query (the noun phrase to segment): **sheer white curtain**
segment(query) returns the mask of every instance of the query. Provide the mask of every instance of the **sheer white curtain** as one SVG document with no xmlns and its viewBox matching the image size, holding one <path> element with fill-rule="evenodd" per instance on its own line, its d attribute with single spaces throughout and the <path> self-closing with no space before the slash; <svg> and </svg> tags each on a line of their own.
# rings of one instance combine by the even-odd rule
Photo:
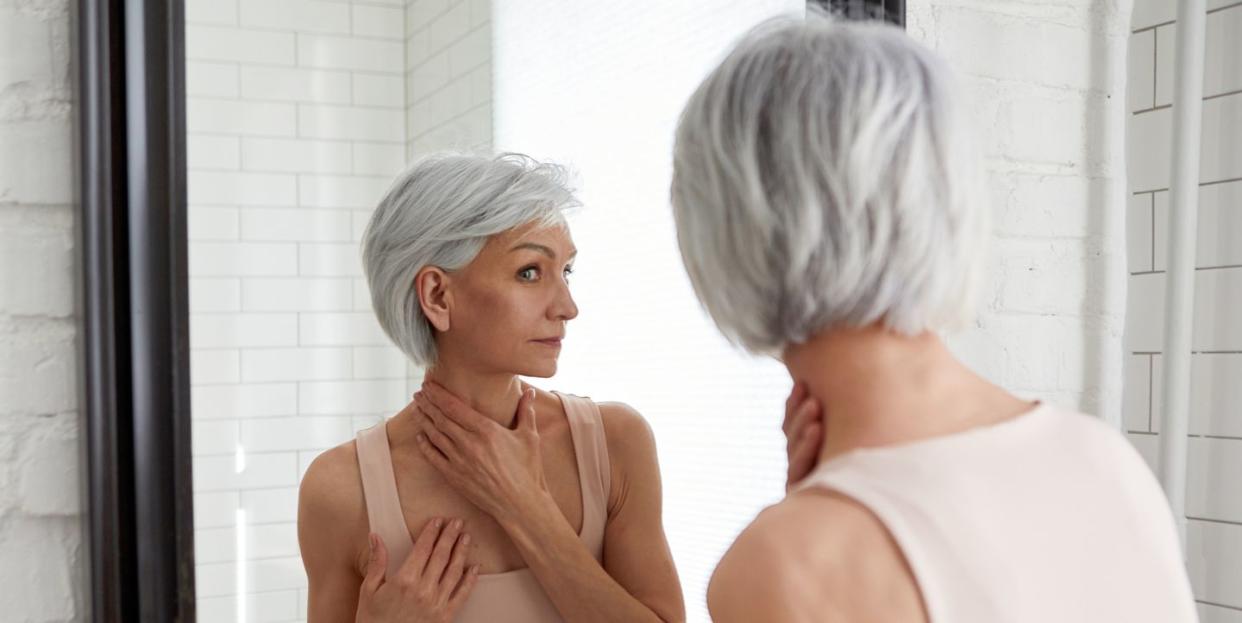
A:
<svg viewBox="0 0 1242 623">
<path fill-rule="evenodd" d="M 775 14 L 804 14 L 805 0 L 591 2 L 528 0 L 494 3 L 494 146 L 571 165 L 585 206 L 569 220 L 579 254 L 571 284 L 581 315 L 570 322 L 558 374 L 551 380 L 531 379 L 535 384 L 594 398 L 627 402 L 644 414 L 655 430 L 664 480 L 665 524 L 686 595 L 689 621 L 708 621 L 704 595 L 713 567 L 735 536 L 760 509 L 782 497 L 785 461 L 780 423 L 791 382 L 779 362 L 746 356 L 728 346 L 699 306 L 681 264 L 668 200 L 673 130 L 686 97 L 743 31 Z"/>
</svg>

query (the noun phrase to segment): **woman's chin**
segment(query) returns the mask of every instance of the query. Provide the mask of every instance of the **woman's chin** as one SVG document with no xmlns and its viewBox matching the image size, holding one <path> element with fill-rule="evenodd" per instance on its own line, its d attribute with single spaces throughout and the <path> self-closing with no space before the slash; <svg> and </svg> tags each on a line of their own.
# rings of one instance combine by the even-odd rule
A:
<svg viewBox="0 0 1242 623">
<path fill-rule="evenodd" d="M 555 375 L 557 368 L 557 360 L 548 360 L 528 363 L 527 365 L 520 366 L 520 370 L 517 374 L 524 376 L 538 378 L 549 378 Z"/>
</svg>

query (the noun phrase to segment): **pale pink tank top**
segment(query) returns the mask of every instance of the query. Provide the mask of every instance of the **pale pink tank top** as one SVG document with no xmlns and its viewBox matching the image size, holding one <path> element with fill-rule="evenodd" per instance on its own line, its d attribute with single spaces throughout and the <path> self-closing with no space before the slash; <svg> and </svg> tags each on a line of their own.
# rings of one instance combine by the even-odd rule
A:
<svg viewBox="0 0 1242 623">
<path fill-rule="evenodd" d="M 578 467 L 582 504 L 582 526 L 579 536 L 596 559 L 602 563 L 610 477 L 608 452 L 599 408 L 589 398 L 553 391 L 560 399 L 567 416 Z M 413 539 L 405 521 L 398 496 L 385 421 L 357 433 L 357 450 L 370 529 L 382 537 L 389 552 L 387 575 L 394 574 L 413 549 Z M 511 623 L 547 623 L 564 621 L 529 566 L 501 573 L 479 575 L 475 587 L 454 619 L 455 623 L 476 623 L 504 621 Z"/>
<path fill-rule="evenodd" d="M 886 526 L 909 563 L 932 623 L 1185 623 L 1197 620 L 1190 584 L 1182 559 L 1172 512 L 1153 473 L 1128 441 L 1097 418 L 1041 402 L 1028 412 L 998 424 L 904 444 L 853 450 L 820 464 L 790 492 L 815 487 L 838 491 L 867 507 Z"/>
</svg>

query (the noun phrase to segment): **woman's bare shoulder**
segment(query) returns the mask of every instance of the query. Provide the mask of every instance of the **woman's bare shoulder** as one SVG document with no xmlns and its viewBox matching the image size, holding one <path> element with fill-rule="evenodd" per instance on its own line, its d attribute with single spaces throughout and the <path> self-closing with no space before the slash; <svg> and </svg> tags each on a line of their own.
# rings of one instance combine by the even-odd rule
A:
<svg viewBox="0 0 1242 623">
<path fill-rule="evenodd" d="M 828 490 L 804 489 L 763 510 L 740 534 L 718 564 L 709 585 L 708 604 L 725 610 L 745 607 L 754 592 L 765 593 L 790 607 L 790 620 L 799 620 L 801 607 L 822 615 L 831 612 L 852 616 L 865 614 L 871 619 L 883 607 L 890 617 L 881 620 L 910 620 L 896 612 L 918 611 L 918 596 L 913 577 L 898 546 L 880 520 L 864 506 L 850 498 Z M 894 599 L 894 595 L 912 597 L 913 601 Z"/>
<path fill-rule="evenodd" d="M 301 495 L 312 495 L 312 501 L 330 502 L 334 505 L 362 499 L 361 480 L 356 441 L 352 439 L 326 450 L 315 457 L 307 468 L 301 483 Z"/>
<path fill-rule="evenodd" d="M 644 475 L 653 470 L 658 462 L 654 432 L 648 421 L 635 408 L 624 402 L 611 401 L 597 403 L 600 413 L 610 460 L 613 464 L 614 471 L 623 477 L 627 474 L 646 480 L 650 477 Z"/>
<path fill-rule="evenodd" d="M 347 554 L 352 559 L 357 545 L 366 543 L 368 524 L 355 440 L 350 440 L 322 452 L 312 460 L 303 477 L 299 489 L 298 530 L 304 558 L 310 553 L 314 559 L 314 553 L 306 550 L 311 549 L 324 556 L 335 557 Z M 336 535 L 336 538 L 322 538 L 328 535 Z"/>
<path fill-rule="evenodd" d="M 654 434 L 650 425 L 643 415 L 633 407 L 626 403 L 617 401 L 596 402 L 599 409 L 604 430 L 611 444 L 613 439 L 619 442 L 629 444 L 654 444 Z"/>
</svg>

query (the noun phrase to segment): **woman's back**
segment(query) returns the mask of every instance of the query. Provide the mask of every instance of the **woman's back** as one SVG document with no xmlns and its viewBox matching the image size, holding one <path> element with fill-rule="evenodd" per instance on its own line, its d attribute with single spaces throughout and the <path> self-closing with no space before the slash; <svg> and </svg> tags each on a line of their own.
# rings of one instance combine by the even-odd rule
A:
<svg viewBox="0 0 1242 623">
<path fill-rule="evenodd" d="M 864 506 L 885 527 L 900 550 L 920 593 L 927 619 L 933 623 L 953 622 L 1142 621 L 1173 623 L 1196 620 L 1192 595 L 1179 550 L 1174 522 L 1162 492 L 1146 464 L 1122 436 L 1094 418 L 1043 403 L 1031 411 L 1001 423 L 906 444 L 854 450 L 823 463 L 790 491 L 831 491 Z"/>
</svg>

